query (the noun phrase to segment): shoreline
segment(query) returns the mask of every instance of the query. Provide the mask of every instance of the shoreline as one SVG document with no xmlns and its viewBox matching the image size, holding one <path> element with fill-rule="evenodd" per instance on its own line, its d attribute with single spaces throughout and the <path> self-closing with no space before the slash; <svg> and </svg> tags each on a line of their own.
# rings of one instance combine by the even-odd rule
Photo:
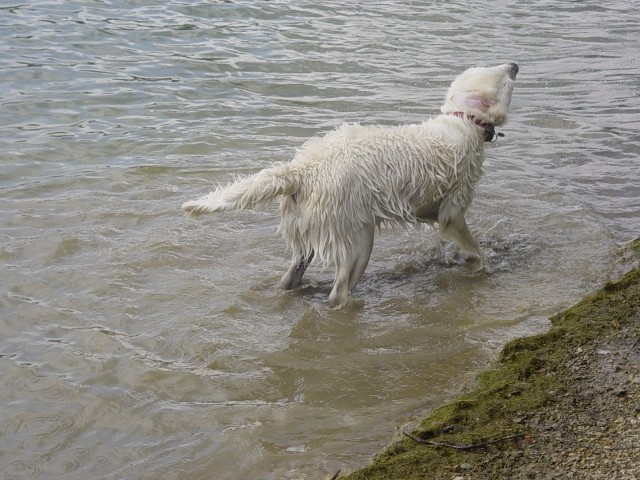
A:
<svg viewBox="0 0 640 480">
<path fill-rule="evenodd" d="M 394 479 L 454 480 L 578 478 L 640 480 L 640 302 L 640 238 L 624 245 L 624 254 L 632 257 L 636 265 L 618 280 L 610 282 L 568 309 L 551 317 L 552 326 L 545 334 L 516 339 L 507 344 L 492 367 L 478 375 L 475 387 L 432 411 L 413 432 L 408 432 L 375 458 L 370 465 L 349 474 L 333 475 L 333 479 L 365 480 Z"/>
</svg>

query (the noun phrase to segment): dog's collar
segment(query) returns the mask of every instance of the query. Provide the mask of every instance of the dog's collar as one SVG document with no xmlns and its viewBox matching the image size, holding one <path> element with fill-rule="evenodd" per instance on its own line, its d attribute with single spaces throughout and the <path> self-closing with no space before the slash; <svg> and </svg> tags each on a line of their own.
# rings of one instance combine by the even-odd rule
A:
<svg viewBox="0 0 640 480">
<path fill-rule="evenodd" d="M 494 124 L 481 121 L 481 120 L 474 116 L 474 115 L 459 111 L 449 113 L 452 115 L 464 119 L 468 119 L 484 130 L 484 140 L 487 142 L 493 142 L 497 141 L 498 137 L 504 137 L 504 133 L 496 133 Z"/>
</svg>

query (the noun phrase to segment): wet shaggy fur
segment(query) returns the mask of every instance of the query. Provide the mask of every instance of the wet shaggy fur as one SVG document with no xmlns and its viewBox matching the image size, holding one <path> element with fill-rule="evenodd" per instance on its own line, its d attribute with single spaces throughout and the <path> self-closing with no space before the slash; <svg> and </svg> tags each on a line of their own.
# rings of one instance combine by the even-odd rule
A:
<svg viewBox="0 0 640 480">
<path fill-rule="evenodd" d="M 325 135 L 308 140 L 297 153 L 291 163 L 277 165 L 218 189 L 199 199 L 187 202 L 181 207 L 192 216 L 218 211 L 250 208 L 266 204 L 279 197 L 282 220 L 280 229 L 292 253 L 291 265 L 281 281 L 282 287 L 288 289 L 298 286 L 309 263 L 314 259 L 336 268 L 335 281 L 328 301 L 336 306 L 344 303 L 362 275 L 368 263 L 373 245 L 375 227 L 381 223 L 418 222 L 437 223 L 442 236 L 458 243 L 462 252 L 471 257 L 481 257 L 477 243 L 469 231 L 464 216 L 472 201 L 476 182 L 481 177 L 486 131 L 505 122 L 518 67 L 513 63 L 494 67 L 469 69 L 456 78 L 449 89 L 440 115 L 419 124 L 399 126 L 364 126 L 357 124 L 346 124 Z"/>
</svg>

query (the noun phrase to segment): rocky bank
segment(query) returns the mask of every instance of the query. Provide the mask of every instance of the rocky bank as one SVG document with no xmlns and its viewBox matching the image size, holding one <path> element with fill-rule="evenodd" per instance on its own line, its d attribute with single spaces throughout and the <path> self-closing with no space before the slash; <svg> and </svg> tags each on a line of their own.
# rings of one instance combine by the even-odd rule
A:
<svg viewBox="0 0 640 480">
<path fill-rule="evenodd" d="M 533 479 L 587 479 L 628 480 L 640 479 L 640 270 L 637 265 L 640 254 L 640 238 L 624 247 L 626 257 L 634 257 L 635 267 L 616 281 L 609 283 L 571 308 L 552 317 L 552 327 L 546 334 L 512 341 L 504 349 L 494 367 L 480 375 L 475 389 L 434 410 L 420 425 L 418 429 L 398 440 L 364 469 L 333 478 L 354 480 L 385 479 L 405 480 L 418 479 L 436 480 Z"/>
</svg>

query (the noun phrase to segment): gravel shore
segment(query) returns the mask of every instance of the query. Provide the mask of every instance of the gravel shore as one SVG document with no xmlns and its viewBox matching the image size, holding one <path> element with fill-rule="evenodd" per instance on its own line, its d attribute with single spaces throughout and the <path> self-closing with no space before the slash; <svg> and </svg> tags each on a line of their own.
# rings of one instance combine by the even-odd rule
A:
<svg viewBox="0 0 640 480">
<path fill-rule="evenodd" d="M 610 333 L 604 337 L 584 344 L 567 353 L 566 362 L 553 372 L 563 391 L 552 404 L 527 413 L 514 421 L 526 427 L 527 433 L 515 448 L 502 451 L 476 462 L 478 468 L 466 475 L 449 475 L 444 478 L 463 480 L 491 478 L 518 479 L 608 479 L 632 480 L 640 477 L 640 317 L 637 311 L 632 324 Z"/>
<path fill-rule="evenodd" d="M 355 480 L 384 479 L 472 480 L 573 479 L 640 480 L 640 270 L 636 267 L 640 254 L 640 238 L 627 246 L 627 254 L 634 257 L 635 267 L 616 282 L 611 282 L 573 307 L 553 317 L 551 330 L 543 335 L 515 340 L 506 346 L 494 368 L 479 377 L 477 388 L 434 410 L 415 431 L 397 441 L 366 468 L 338 478 Z"/>
</svg>

